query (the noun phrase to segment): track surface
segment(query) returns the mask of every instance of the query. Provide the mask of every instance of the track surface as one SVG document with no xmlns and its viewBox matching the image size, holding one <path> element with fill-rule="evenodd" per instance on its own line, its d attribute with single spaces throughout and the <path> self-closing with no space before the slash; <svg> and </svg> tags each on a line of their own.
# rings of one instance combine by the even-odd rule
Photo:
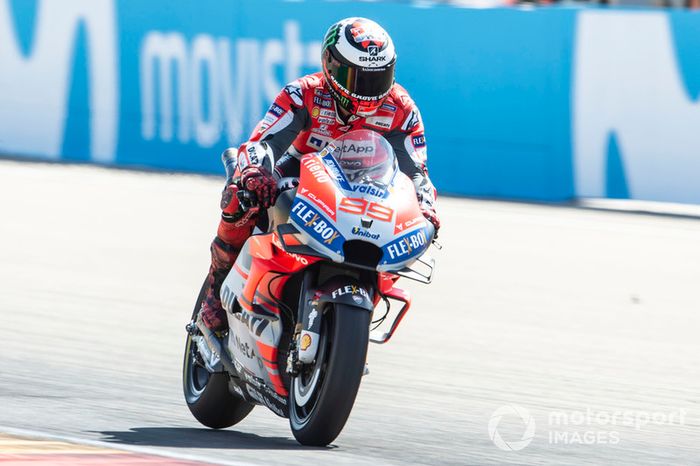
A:
<svg viewBox="0 0 700 466">
<path fill-rule="evenodd" d="M 180 374 L 185 324 L 208 264 L 208 247 L 217 222 L 220 179 L 193 176 L 148 174 L 94 168 L 0 161 L 0 320 L 3 326 L 0 360 L 0 427 L 28 429 L 130 447 L 137 446 L 217 462 L 268 464 L 437 464 L 700 464 L 700 221 L 521 204 L 445 199 L 441 201 L 443 251 L 434 251 L 439 266 L 433 286 L 404 283 L 415 294 L 414 307 L 389 345 L 370 348 L 370 375 L 365 377 L 351 418 L 332 448 L 302 448 L 293 439 L 286 421 L 259 407 L 238 427 L 219 432 L 201 428 L 190 415 L 181 395 Z M 493 411 L 509 403 L 528 409 L 537 427 L 533 441 L 521 451 L 502 451 L 490 440 L 488 426 Z M 551 411 L 587 411 L 683 412 L 683 421 L 670 425 L 550 425 Z M 619 444 L 550 443 L 551 432 L 616 431 Z M 503 440 L 520 440 L 525 425 L 515 416 L 505 416 L 497 429 Z"/>
</svg>

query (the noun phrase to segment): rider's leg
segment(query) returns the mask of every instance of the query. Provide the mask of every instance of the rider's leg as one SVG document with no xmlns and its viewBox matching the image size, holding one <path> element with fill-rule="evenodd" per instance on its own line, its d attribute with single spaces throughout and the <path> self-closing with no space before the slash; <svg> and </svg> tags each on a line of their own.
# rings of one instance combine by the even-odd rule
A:
<svg viewBox="0 0 700 466">
<path fill-rule="evenodd" d="M 227 324 L 226 315 L 220 300 L 220 288 L 225 278 L 232 267 L 244 243 L 251 234 L 256 222 L 257 215 L 251 212 L 242 212 L 239 208 L 235 191 L 236 187 L 225 188 L 222 200 L 222 217 L 217 231 L 217 235 L 211 245 L 211 265 L 207 279 L 208 287 L 206 295 L 202 303 L 200 313 L 204 324 L 213 331 L 225 329 Z"/>
<path fill-rule="evenodd" d="M 203 323 L 211 330 L 220 330 L 227 327 L 226 315 L 220 300 L 220 288 L 225 278 L 232 267 L 244 243 L 251 235 L 258 216 L 251 211 L 243 212 L 239 207 L 236 185 L 231 185 L 224 190 L 221 203 L 222 213 L 222 218 L 218 227 L 217 236 L 211 244 L 211 265 L 208 277 L 208 289 L 200 311 Z M 299 160 L 289 155 L 284 155 L 276 164 L 275 171 L 278 179 L 287 177 L 298 178 L 300 167 Z"/>
<path fill-rule="evenodd" d="M 276 162 L 275 169 L 276 175 L 279 179 L 286 178 L 298 178 L 300 175 L 300 161 L 295 157 L 289 154 L 285 154 Z"/>
</svg>

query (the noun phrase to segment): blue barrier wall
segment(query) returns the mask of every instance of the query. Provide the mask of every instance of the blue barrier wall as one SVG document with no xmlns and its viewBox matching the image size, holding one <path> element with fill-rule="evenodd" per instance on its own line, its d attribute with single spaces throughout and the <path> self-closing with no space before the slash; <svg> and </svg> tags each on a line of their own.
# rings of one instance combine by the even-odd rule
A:
<svg viewBox="0 0 700 466">
<path fill-rule="evenodd" d="M 243 1 L 91 0 L 0 0 L 0 153 L 46 158 L 221 174 L 219 154 L 226 147 L 243 142 L 281 87 L 296 76 L 318 70 L 320 40 L 329 24 L 341 17 L 358 15 L 371 17 L 385 26 L 395 40 L 399 56 L 397 79 L 409 90 L 421 108 L 425 122 L 431 175 L 441 192 L 465 195 L 562 201 L 577 196 L 600 196 L 700 202 L 700 186 L 690 176 L 699 174 L 693 155 L 700 144 L 694 137 L 696 82 L 685 80 L 689 90 L 678 93 L 677 77 L 686 71 L 700 81 L 700 62 L 689 52 L 700 34 L 700 22 L 691 12 L 666 13 L 545 9 L 530 11 L 510 9 L 474 10 L 445 7 L 420 8 L 394 3 Z M 663 178 L 658 165 L 670 161 L 674 168 Z"/>
</svg>

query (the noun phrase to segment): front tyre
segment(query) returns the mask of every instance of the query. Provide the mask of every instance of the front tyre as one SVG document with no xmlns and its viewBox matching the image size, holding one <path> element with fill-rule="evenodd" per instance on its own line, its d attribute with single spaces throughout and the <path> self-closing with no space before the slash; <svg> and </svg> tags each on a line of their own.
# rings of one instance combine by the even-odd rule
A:
<svg viewBox="0 0 700 466">
<path fill-rule="evenodd" d="M 302 445 L 317 446 L 325 446 L 332 442 L 340 433 L 350 414 L 359 388 L 365 365 L 369 338 L 370 312 L 346 305 L 335 303 L 334 308 L 324 314 L 318 351 L 315 364 L 306 368 L 292 380 L 289 398 L 290 412 L 290 425 L 294 436 Z"/>
<path fill-rule="evenodd" d="M 229 427 L 238 423 L 248 415 L 254 406 L 235 395 L 230 393 L 228 385 L 228 375 L 224 373 L 210 373 L 201 362 L 197 345 L 192 336 L 188 334 L 187 338 L 183 366 L 183 389 L 187 406 L 196 419 L 205 426 L 216 429 Z M 195 319 L 204 298 L 207 284 L 206 279 L 194 308 L 192 319 Z"/>
</svg>

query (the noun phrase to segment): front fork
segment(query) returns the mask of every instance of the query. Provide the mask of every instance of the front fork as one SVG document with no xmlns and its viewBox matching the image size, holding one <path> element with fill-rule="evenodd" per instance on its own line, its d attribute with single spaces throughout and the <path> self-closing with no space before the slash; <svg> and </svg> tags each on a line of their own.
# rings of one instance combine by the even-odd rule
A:
<svg viewBox="0 0 700 466">
<path fill-rule="evenodd" d="M 297 374 L 302 365 L 314 363 L 317 355 L 324 308 L 326 304 L 334 303 L 343 304 L 357 308 L 357 312 L 373 312 L 374 308 L 373 296 L 373 290 L 352 277 L 341 275 L 336 276 L 328 280 L 320 287 L 315 285 L 317 275 L 316 271 L 307 270 L 303 278 L 299 307 L 299 314 L 288 358 L 287 371 L 293 375 Z"/>
<path fill-rule="evenodd" d="M 293 376 L 298 375 L 303 364 L 307 364 L 312 363 L 317 353 L 320 336 L 321 314 L 317 297 L 312 287 L 316 274 L 310 270 L 307 270 L 303 277 L 299 301 L 297 322 L 295 326 L 290 345 L 287 362 L 287 373 Z"/>
</svg>

